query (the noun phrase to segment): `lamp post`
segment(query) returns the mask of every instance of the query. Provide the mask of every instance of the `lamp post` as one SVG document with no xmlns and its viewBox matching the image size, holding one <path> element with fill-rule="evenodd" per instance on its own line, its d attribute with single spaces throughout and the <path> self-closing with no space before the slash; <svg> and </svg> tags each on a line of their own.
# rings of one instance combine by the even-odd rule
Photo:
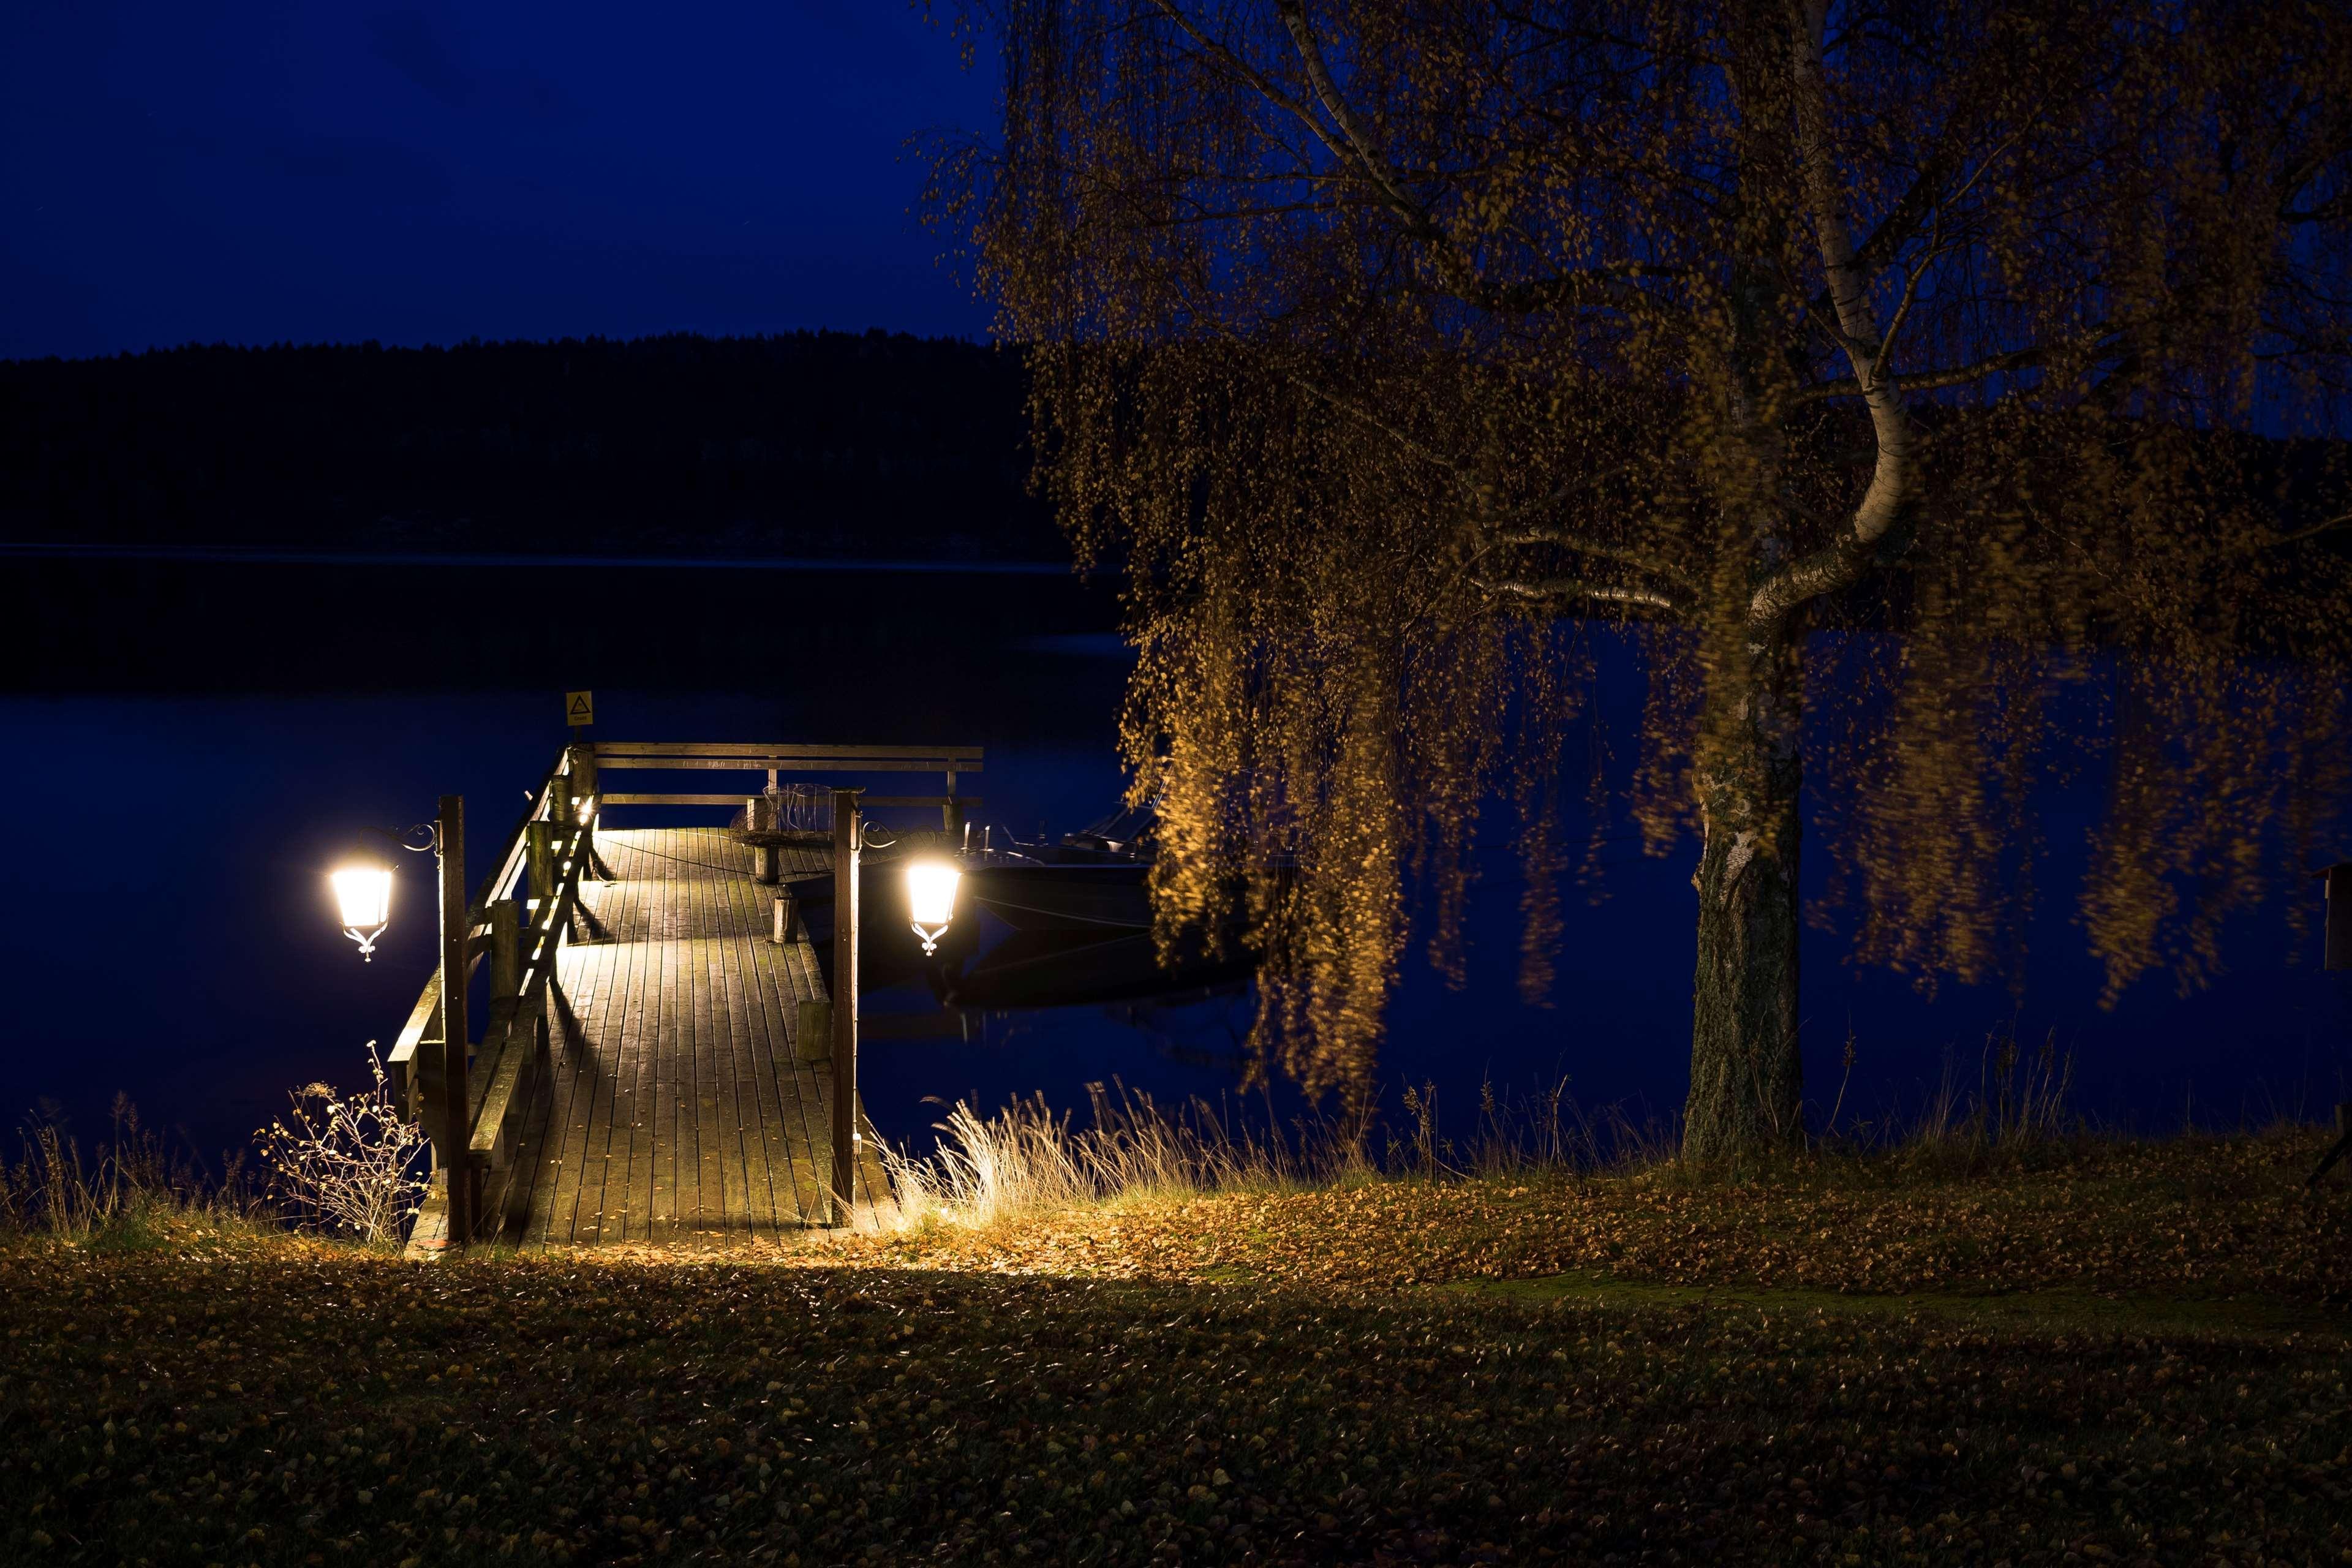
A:
<svg viewBox="0 0 2352 1568">
<path fill-rule="evenodd" d="M 842 1227 L 853 1224 L 855 1173 L 859 1135 L 856 1123 L 859 865 L 863 826 L 856 787 L 832 790 L 835 888 L 834 935 L 833 1077 L 834 1096 L 831 1110 L 833 1222 Z"/>
<path fill-rule="evenodd" d="M 467 898 L 464 881 L 463 797 L 440 796 L 429 844 L 413 845 L 386 830 L 385 836 L 415 853 L 430 847 L 436 857 L 441 947 L 437 973 L 441 1035 L 437 1078 L 426 1063 L 426 1098 L 438 1129 L 434 1140 L 436 1165 L 445 1173 L 448 1240 L 461 1247 L 473 1232 L 477 1205 L 467 1149 L 469 1142 L 467 990 Z M 362 958 L 372 962 L 373 942 L 389 924 L 392 869 L 371 858 L 339 867 L 329 878 L 345 932 L 359 943 Z"/>
<path fill-rule="evenodd" d="M 467 988 L 467 897 L 465 882 L 463 801 L 460 795 L 439 796 L 436 825 L 441 931 L 440 1007 L 443 1028 L 439 1102 L 442 1140 L 435 1153 L 445 1173 L 447 1244 L 461 1248 L 473 1235 L 476 1206 L 469 1154 Z"/>
</svg>

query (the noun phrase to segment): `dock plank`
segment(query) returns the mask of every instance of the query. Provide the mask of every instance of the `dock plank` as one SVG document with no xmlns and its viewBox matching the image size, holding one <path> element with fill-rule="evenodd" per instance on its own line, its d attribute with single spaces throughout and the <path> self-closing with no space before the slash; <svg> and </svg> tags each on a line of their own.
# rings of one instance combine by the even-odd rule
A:
<svg viewBox="0 0 2352 1568">
<path fill-rule="evenodd" d="M 639 936 L 630 943 L 630 1004 L 625 1028 L 626 1077 L 631 1088 L 628 1130 L 629 1166 L 625 1186 L 627 1211 L 624 1239 L 638 1242 L 652 1241 L 660 1153 L 667 1141 L 656 1121 L 657 1075 L 652 1029 L 657 1022 L 657 1010 L 648 1013 L 648 998 L 656 977 L 653 965 L 656 946 L 646 935 L 651 930 L 641 899 L 637 913 Z M 641 862 L 650 867 L 651 861 L 640 856 Z"/>
<path fill-rule="evenodd" d="M 727 1023 L 723 997 L 713 994 L 718 948 L 724 941 L 723 921 L 716 906 L 719 882 L 710 878 L 694 882 L 693 912 L 698 927 L 712 933 L 692 942 L 692 985 L 697 1046 L 696 1117 L 699 1177 L 698 1231 L 704 1239 L 723 1242 L 740 1239 L 739 1225 L 748 1225 L 749 1215 L 743 1194 L 744 1183 L 736 1152 L 740 1144 L 725 1113 L 732 1098 L 723 1037 Z"/>
<path fill-rule="evenodd" d="M 558 1210 L 569 1199 L 576 1200 L 578 1178 L 571 1164 L 574 1134 L 584 1142 L 584 1103 L 579 1100 L 579 1088 L 585 1079 L 578 1059 L 590 1028 L 593 1005 L 585 1011 L 574 1010 L 571 1026 L 551 1031 L 549 1072 L 545 1075 L 551 1089 L 548 1121 L 536 1154 L 532 1202 L 527 1223 L 525 1247 L 543 1250 L 559 1233 L 568 1241 L 571 1231 L 571 1213 Z M 558 957 L 558 979 L 577 975 L 587 960 L 575 950 L 567 950 Z"/>
<path fill-rule="evenodd" d="M 755 1164 L 764 1178 L 763 1188 L 754 1194 L 755 1204 L 764 1201 L 770 1232 L 780 1237 L 799 1222 L 799 1208 L 791 1193 L 792 1173 L 789 1141 L 782 1136 L 782 1103 L 776 1079 L 777 1055 L 787 1047 L 776 1028 L 775 978 L 776 949 L 758 935 L 772 926 L 757 919 L 769 906 L 768 889 L 761 889 L 754 906 L 755 934 L 749 945 L 730 950 L 738 964 L 730 978 L 730 1007 L 747 1021 L 741 1054 L 754 1101 L 745 1132 L 747 1164 Z"/>
<path fill-rule="evenodd" d="M 721 1106 L 722 1122 L 732 1129 L 728 1146 L 730 1168 L 740 1173 L 745 1235 L 754 1239 L 776 1240 L 778 1229 L 768 1184 L 766 1151 L 761 1146 L 762 1116 L 759 1077 L 749 1047 L 755 1021 L 747 1004 L 740 966 L 751 959 L 750 945 L 729 940 L 713 944 L 712 984 L 715 1011 L 727 1021 L 725 1066 L 727 1078 Z M 739 901 L 739 891 L 730 886 L 724 894 L 731 907 Z M 740 911 L 730 909 L 730 927 L 740 924 Z"/>
<path fill-rule="evenodd" d="M 614 1126 L 620 1087 L 618 1048 L 615 1033 L 604 1026 L 601 1009 L 583 1058 L 589 1068 L 587 1131 L 582 1145 L 578 1195 L 575 1205 L 575 1236 L 583 1230 L 595 1239 L 616 1234 L 620 1193 L 612 1177 L 615 1151 Z M 600 958 L 606 957 L 608 943 L 599 941 L 587 950 Z"/>
<path fill-rule="evenodd" d="M 650 941 L 647 954 L 650 974 L 645 992 L 648 1010 L 647 1042 L 655 1079 L 654 1120 L 655 1136 L 652 1201 L 649 1215 L 649 1238 L 658 1244 L 677 1240 L 682 1172 L 689 1168 L 680 1156 L 680 1117 L 678 1106 L 680 1084 L 691 1076 L 679 1058 L 687 1044 L 682 1038 L 671 988 L 676 979 L 673 957 L 676 941 L 666 898 L 649 929 L 657 934 Z M 651 853 L 675 860 L 666 848 L 654 848 Z M 667 845 L 669 837 L 665 829 L 656 841 Z"/>
</svg>

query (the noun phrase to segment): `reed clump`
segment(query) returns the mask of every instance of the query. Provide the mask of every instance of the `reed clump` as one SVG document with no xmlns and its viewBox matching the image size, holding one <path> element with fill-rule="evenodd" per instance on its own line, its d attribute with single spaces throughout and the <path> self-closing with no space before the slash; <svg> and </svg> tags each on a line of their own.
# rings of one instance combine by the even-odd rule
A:
<svg viewBox="0 0 2352 1568">
<path fill-rule="evenodd" d="M 1815 1112 L 1816 1128 L 1778 1157 L 1732 1165 L 1695 1163 L 1681 1157 L 1679 1123 L 1620 1103 L 1588 1108 L 1576 1100 L 1564 1076 L 1530 1093 L 1483 1082 L 1467 1125 L 1442 1116 L 1433 1083 L 1402 1085 L 1386 1117 L 1377 1101 L 1357 1120 L 1306 1116 L 1286 1129 L 1226 1103 L 1196 1099 L 1171 1107 L 1124 1084 L 1091 1085 L 1086 1116 L 1054 1110 L 1041 1096 L 1017 1099 L 992 1114 L 958 1100 L 935 1126 L 937 1143 L 928 1155 L 885 1144 L 882 1152 L 906 1228 L 951 1225 L 984 1228 L 1020 1215 L 1079 1205 L 1196 1197 L 1239 1192 L 1308 1191 L 1362 1183 L 1622 1179 L 1650 1186 L 1705 1188 L 1759 1181 L 1862 1186 L 1963 1180 L 2047 1166 L 2126 1138 L 2075 1109 L 2074 1062 L 2052 1036 L 2030 1047 L 2006 1030 L 1988 1035 L 1971 1072 L 1958 1053 L 1946 1053 L 1940 1076 L 1916 1102 L 1867 1117 L 1847 1117 L 1843 1089 Z"/>
<path fill-rule="evenodd" d="M 0 1234 L 79 1243 L 159 1244 L 187 1225 L 244 1225 L 257 1218 L 261 1206 L 241 1155 L 231 1153 L 215 1173 L 192 1153 L 173 1149 L 157 1131 L 145 1125 L 130 1097 L 118 1093 L 111 1107 L 110 1136 L 85 1148 L 51 1108 L 37 1113 L 18 1129 L 18 1152 L 13 1160 L 0 1160 Z"/>
<path fill-rule="evenodd" d="M 1916 1107 L 1841 1125 L 1836 1102 L 1814 1146 L 1825 1155 L 1869 1158 L 1897 1173 L 1952 1176 L 2041 1157 L 2075 1142 L 2105 1134 L 2074 1105 L 2074 1073 L 2072 1056 L 2059 1047 L 2053 1033 L 2030 1047 L 2007 1029 L 1987 1035 L 1972 1079 L 1955 1053 L 1945 1053 L 1939 1078 Z"/>
<path fill-rule="evenodd" d="M 983 1227 L 1023 1214 L 1085 1203 L 1324 1185 L 1366 1170 L 1361 1132 L 1317 1117 L 1303 1119 L 1287 1132 L 1199 1098 L 1168 1109 L 1148 1093 L 1116 1083 L 1088 1085 L 1089 1118 L 1084 1124 L 1049 1106 L 1042 1094 L 1016 1100 L 988 1116 L 960 1099 L 948 1108 L 934 1152 L 923 1157 L 884 1144 L 881 1152 L 904 1224 L 912 1227 L 947 1222 Z"/>
<path fill-rule="evenodd" d="M 2063 1083 L 2063 1069 L 2027 1064 L 2032 1093 L 1935 1099 L 1909 1123 L 1885 1118 L 1753 1168 L 1699 1167 L 1662 1154 L 1640 1125 L 1614 1142 L 1608 1116 L 1575 1121 L 1565 1105 L 1489 1093 L 1461 1143 L 1443 1136 L 1425 1084 L 1393 1136 L 1276 1163 L 1263 1137 L 1233 1152 L 1213 1142 L 1224 1124 L 1196 1112 L 1176 1131 L 1131 1096 L 1108 1125 L 1074 1126 L 1032 1102 L 987 1119 L 961 1107 L 930 1160 L 898 1162 L 910 1223 L 894 1232 L 814 1247 L 810 1261 L 1348 1290 L 1588 1278 L 1696 1290 L 1738 1288 L 1884 1297 L 1918 1292 L 1990 1300 L 2028 1291 L 2082 1299 L 2291 1303 L 2299 1310 L 2352 1301 L 2352 1182 L 2305 1183 L 2328 1137 L 2308 1121 L 2147 1138 L 2058 1112 L 2039 1085 Z M 1373 1146 L 1396 1154 L 1393 1164 L 1364 1157 Z"/>
<path fill-rule="evenodd" d="M 320 1081 L 290 1091 L 289 1112 L 256 1133 L 258 1167 L 243 1150 L 227 1152 L 216 1170 L 147 1125 L 126 1093 L 114 1097 L 110 1136 L 85 1147 L 53 1105 L 36 1113 L 20 1127 L 16 1158 L 0 1157 L 0 1237 L 121 1247 L 164 1246 L 178 1242 L 257 1241 L 291 1232 L 344 1237 L 368 1246 L 394 1246 L 406 1235 L 426 1187 L 427 1147 L 420 1127 L 401 1115 L 382 1060 L 369 1042 L 370 1085 L 349 1094 Z"/>
</svg>

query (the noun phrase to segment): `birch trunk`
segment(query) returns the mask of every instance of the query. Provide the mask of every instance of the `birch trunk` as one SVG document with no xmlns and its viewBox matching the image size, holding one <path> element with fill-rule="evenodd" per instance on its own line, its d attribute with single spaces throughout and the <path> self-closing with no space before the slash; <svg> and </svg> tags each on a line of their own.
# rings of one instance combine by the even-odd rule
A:
<svg viewBox="0 0 2352 1568">
<path fill-rule="evenodd" d="M 1695 1161 L 1717 1161 L 1790 1144 L 1801 1139 L 1801 1061 L 1798 1044 L 1801 753 L 1796 742 L 1801 703 L 1793 649 L 1764 647 L 1733 710 L 1711 726 L 1696 777 L 1705 842 L 1696 881 L 1699 900 L 1690 1087 L 1683 1152 Z"/>
<path fill-rule="evenodd" d="M 1916 491 L 1913 427 L 1887 366 L 1902 310 L 1883 330 L 1848 227 L 1844 179 L 1834 155 L 1822 51 L 1825 19 L 1822 0 L 1794 0 L 1790 9 L 1790 64 L 1798 163 L 1839 337 L 1871 420 L 1877 450 L 1872 479 L 1845 528 L 1811 555 L 1790 559 L 1784 532 L 1769 504 L 1778 471 L 1768 458 L 1745 499 L 1759 521 L 1753 534 L 1759 573 L 1745 607 L 1742 652 L 1703 725 L 1697 783 L 1703 826 L 1692 1068 L 1684 1149 L 1690 1158 L 1712 1162 L 1801 1142 L 1801 1064 L 1798 1033 L 1801 754 L 1799 658 L 1804 605 L 1857 582 L 1881 552 L 1897 546 Z"/>
</svg>

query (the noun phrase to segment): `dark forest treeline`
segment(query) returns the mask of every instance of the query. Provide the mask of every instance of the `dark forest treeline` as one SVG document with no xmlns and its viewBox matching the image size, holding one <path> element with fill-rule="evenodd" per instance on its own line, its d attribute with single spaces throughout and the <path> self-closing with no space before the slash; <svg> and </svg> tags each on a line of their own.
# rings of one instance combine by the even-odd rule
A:
<svg viewBox="0 0 2352 1568">
<path fill-rule="evenodd" d="M 362 550 L 679 552 L 762 555 L 1060 557 L 1066 551 L 1043 505 L 1027 494 L 1022 371 L 1016 356 L 975 344 L 877 331 L 715 339 L 691 335 L 399 349 L 374 344 L 259 347 L 194 346 L 107 359 L 0 362 L 0 537 L 12 542 L 268 545 Z"/>
</svg>

